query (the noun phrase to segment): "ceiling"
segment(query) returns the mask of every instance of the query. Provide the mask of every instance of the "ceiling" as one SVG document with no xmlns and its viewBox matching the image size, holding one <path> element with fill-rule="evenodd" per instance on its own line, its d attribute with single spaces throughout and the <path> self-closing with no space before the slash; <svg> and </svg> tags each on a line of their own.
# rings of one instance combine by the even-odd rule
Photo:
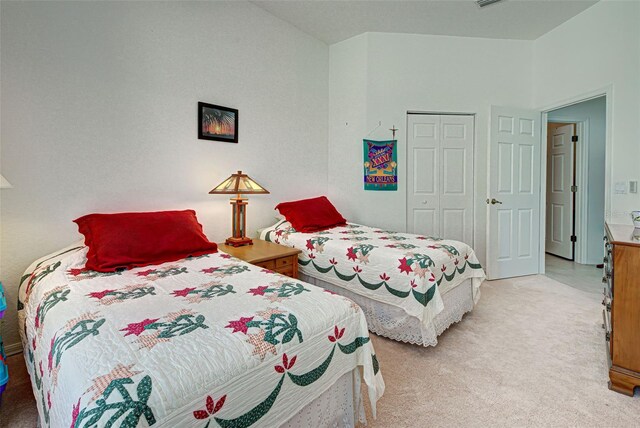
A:
<svg viewBox="0 0 640 428">
<path fill-rule="evenodd" d="M 598 2 L 589 0 L 506 0 L 481 8 L 477 6 L 474 0 L 450 0 L 446 1 L 426 0 L 405 1 L 401 0 L 254 0 L 252 3 L 328 44 L 332 44 L 366 32 L 384 32 L 459 36 L 489 38 L 534 40 Z"/>
</svg>

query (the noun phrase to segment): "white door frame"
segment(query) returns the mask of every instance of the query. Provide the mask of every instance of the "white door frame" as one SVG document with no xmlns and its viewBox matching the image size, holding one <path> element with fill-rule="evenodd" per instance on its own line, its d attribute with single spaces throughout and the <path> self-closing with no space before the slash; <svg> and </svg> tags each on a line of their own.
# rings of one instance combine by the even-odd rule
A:
<svg viewBox="0 0 640 428">
<path fill-rule="evenodd" d="M 589 119 L 573 119 L 567 116 L 552 120 L 551 123 L 559 123 L 576 124 L 576 134 L 578 137 L 578 144 L 575 145 L 576 154 L 575 171 L 578 190 L 576 194 L 575 208 L 575 228 L 578 238 L 574 245 L 574 262 L 581 264 L 585 263 L 587 256 L 587 247 L 584 239 L 587 235 L 587 224 L 586 219 L 588 195 L 588 176 L 584 171 L 588 171 L 589 123 Z M 546 214 L 546 201 L 545 203 L 545 216 Z M 541 244 L 545 247 L 545 241 Z M 546 111 L 543 115 L 547 116 Z"/>
<path fill-rule="evenodd" d="M 605 208 L 604 217 L 606 222 L 610 217 L 611 211 L 611 187 L 612 179 L 611 175 L 612 171 L 611 163 L 612 153 L 612 129 L 613 91 L 613 85 L 611 84 L 599 89 L 592 91 L 567 99 L 558 101 L 542 108 L 538 109 L 542 111 L 542 123 L 546 126 L 541 126 L 542 136 L 543 141 L 547 141 L 547 130 L 548 114 L 550 111 L 576 104 L 603 96 L 606 96 L 606 107 L 605 130 L 606 134 L 605 143 Z M 545 244 L 546 222 L 546 192 L 540 192 L 540 242 L 539 249 L 540 253 L 539 268 L 540 275 L 545 273 Z M 541 151 L 541 189 L 546 189 L 547 164 L 547 155 L 546 151 Z"/>
</svg>

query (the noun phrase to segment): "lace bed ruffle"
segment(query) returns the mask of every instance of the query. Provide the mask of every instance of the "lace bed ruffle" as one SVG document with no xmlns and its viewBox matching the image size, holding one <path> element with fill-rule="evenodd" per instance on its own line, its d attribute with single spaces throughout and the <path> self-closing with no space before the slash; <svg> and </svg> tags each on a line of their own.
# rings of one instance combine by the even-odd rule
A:
<svg viewBox="0 0 640 428">
<path fill-rule="evenodd" d="M 300 279 L 346 297 L 357 303 L 363 311 L 367 320 L 369 331 L 378 335 L 402 342 L 425 346 L 434 346 L 438 344 L 437 337 L 453 323 L 461 321 L 465 313 L 469 312 L 474 308 L 473 288 L 471 278 L 445 293 L 442 297 L 445 308 L 426 326 L 417 318 L 409 315 L 401 308 L 373 300 L 354 293 L 347 289 L 334 285 L 322 280 L 300 273 Z"/>
</svg>

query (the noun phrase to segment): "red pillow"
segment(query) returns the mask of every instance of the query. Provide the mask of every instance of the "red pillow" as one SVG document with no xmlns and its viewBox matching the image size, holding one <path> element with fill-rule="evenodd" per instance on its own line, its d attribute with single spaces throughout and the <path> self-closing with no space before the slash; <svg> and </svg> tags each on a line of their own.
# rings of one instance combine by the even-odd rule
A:
<svg viewBox="0 0 640 428">
<path fill-rule="evenodd" d="M 73 221 L 78 224 L 79 230 L 85 237 L 85 243 L 89 248 L 85 269 L 101 272 L 112 272 L 120 268 L 128 268 L 144 266 L 178 260 L 190 256 L 195 256 L 217 252 L 217 245 L 207 240 L 193 210 L 176 211 L 105 214 L 89 214 Z"/>
<path fill-rule="evenodd" d="M 346 220 L 342 216 L 325 196 L 315 198 L 281 203 L 276 206 L 276 209 L 290 222 L 294 229 L 301 232 L 314 232 L 346 224 Z"/>
</svg>

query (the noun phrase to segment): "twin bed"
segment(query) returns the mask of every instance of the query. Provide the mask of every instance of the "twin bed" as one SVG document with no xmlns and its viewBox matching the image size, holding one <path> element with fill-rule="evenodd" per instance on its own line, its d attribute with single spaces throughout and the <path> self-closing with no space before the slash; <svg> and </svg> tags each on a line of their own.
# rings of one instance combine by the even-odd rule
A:
<svg viewBox="0 0 640 428">
<path fill-rule="evenodd" d="M 373 410 L 385 387 L 361 309 L 348 299 L 274 273 L 270 273 L 220 252 L 108 274 L 85 270 L 87 247 L 79 244 L 37 261 L 30 267 L 21 286 L 19 318 L 27 362 L 42 425 L 54 427 L 135 426 L 179 427 L 312 426 L 354 426 L 354 415 L 361 411 L 360 371 L 366 385 Z"/>
<path fill-rule="evenodd" d="M 303 282 L 246 263 L 222 252 L 204 251 L 200 254 L 142 266 L 133 263 L 129 269 L 89 270 L 96 258 L 95 241 L 80 227 L 88 246 L 80 243 L 35 261 L 22 278 L 19 296 L 19 320 L 25 355 L 42 426 L 92 427 L 97 426 L 211 427 L 286 426 L 354 426 L 357 420 L 364 421 L 362 381 L 375 418 L 376 403 L 384 391 L 384 382 L 368 331 L 419 345 L 436 345 L 438 334 L 473 308 L 484 273 L 470 247 L 458 242 L 390 232 L 350 223 L 310 233 L 298 232 L 286 220 L 262 231 L 262 239 L 303 249 L 299 261 Z M 193 221 L 186 233 L 204 237 L 192 211 Z"/>
<path fill-rule="evenodd" d="M 264 229 L 260 232 L 261 239 L 300 249 L 299 270 L 301 279 L 354 300 L 364 310 L 370 331 L 395 340 L 426 346 L 436 346 L 437 336 L 453 323 L 461 320 L 464 314 L 472 310 L 479 297 L 479 286 L 486 276 L 472 248 L 462 242 L 384 230 L 351 223 L 312 233 L 297 232 L 288 221 L 282 220 L 271 227 Z"/>
</svg>

